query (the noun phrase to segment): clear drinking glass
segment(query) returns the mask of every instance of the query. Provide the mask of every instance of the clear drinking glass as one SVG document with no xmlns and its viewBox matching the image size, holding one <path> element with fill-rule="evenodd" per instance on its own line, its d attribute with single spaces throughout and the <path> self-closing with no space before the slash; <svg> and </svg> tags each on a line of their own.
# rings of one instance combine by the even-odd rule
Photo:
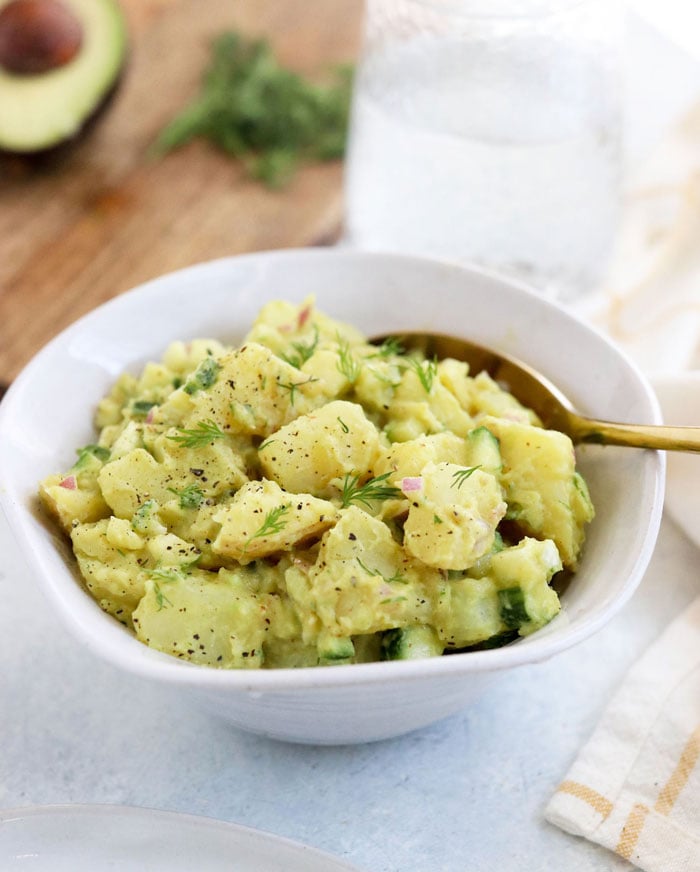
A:
<svg viewBox="0 0 700 872">
<path fill-rule="evenodd" d="M 355 247 L 423 254 L 448 260 L 476 263 L 525 280 L 541 291 L 566 300 L 597 286 L 614 240 L 620 181 L 620 42 L 622 15 L 618 0 L 367 0 L 363 49 L 357 73 L 346 169 L 346 242 Z"/>
</svg>

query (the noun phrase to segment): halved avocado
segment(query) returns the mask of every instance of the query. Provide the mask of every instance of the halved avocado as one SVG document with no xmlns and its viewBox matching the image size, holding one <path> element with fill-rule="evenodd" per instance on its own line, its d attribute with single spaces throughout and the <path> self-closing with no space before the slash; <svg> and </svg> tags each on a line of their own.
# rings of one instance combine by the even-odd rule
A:
<svg viewBox="0 0 700 872">
<path fill-rule="evenodd" d="M 104 103 L 117 83 L 126 58 L 127 37 L 124 17 L 116 0 L 0 0 L 0 150 L 17 153 L 32 153 L 48 150 L 76 136 Z"/>
</svg>

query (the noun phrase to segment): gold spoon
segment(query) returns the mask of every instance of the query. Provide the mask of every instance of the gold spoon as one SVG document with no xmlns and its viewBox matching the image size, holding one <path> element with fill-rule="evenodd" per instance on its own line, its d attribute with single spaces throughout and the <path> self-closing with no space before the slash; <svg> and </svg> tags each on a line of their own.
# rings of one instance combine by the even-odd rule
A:
<svg viewBox="0 0 700 872">
<path fill-rule="evenodd" d="M 545 377 L 529 366 L 515 358 L 459 338 L 447 335 L 409 332 L 373 338 L 372 342 L 378 344 L 388 339 L 397 340 L 405 350 L 421 350 L 428 359 L 452 358 L 467 362 L 473 375 L 484 370 L 495 380 L 504 386 L 524 405 L 534 410 L 547 427 L 567 433 L 575 444 L 590 443 L 654 449 L 699 452 L 700 448 L 700 427 L 687 427 L 627 424 L 596 420 L 579 414 L 565 395 Z"/>
</svg>

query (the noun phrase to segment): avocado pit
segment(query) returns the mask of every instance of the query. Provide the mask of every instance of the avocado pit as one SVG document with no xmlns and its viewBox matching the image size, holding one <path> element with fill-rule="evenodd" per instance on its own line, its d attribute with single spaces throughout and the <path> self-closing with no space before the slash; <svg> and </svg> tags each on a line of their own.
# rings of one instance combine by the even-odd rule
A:
<svg viewBox="0 0 700 872">
<path fill-rule="evenodd" d="M 22 75 L 40 74 L 63 66 L 71 61 L 79 52 L 83 38 L 82 25 L 74 13 L 61 0 L 13 0 L 0 10 L 0 64 L 7 72 Z"/>
</svg>

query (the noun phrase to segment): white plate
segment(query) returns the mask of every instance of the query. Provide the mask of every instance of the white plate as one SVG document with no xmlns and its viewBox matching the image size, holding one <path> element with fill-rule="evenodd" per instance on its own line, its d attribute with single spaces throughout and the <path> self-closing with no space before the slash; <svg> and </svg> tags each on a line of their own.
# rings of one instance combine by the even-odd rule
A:
<svg viewBox="0 0 700 872">
<path fill-rule="evenodd" d="M 102 805 L 66 805 L 27 808 L 0 812 L 0 868 L 5 872 L 127 872 L 309 872 L 359 872 L 357 868 L 302 844 L 249 828 L 209 818 L 133 807 Z"/>
</svg>

